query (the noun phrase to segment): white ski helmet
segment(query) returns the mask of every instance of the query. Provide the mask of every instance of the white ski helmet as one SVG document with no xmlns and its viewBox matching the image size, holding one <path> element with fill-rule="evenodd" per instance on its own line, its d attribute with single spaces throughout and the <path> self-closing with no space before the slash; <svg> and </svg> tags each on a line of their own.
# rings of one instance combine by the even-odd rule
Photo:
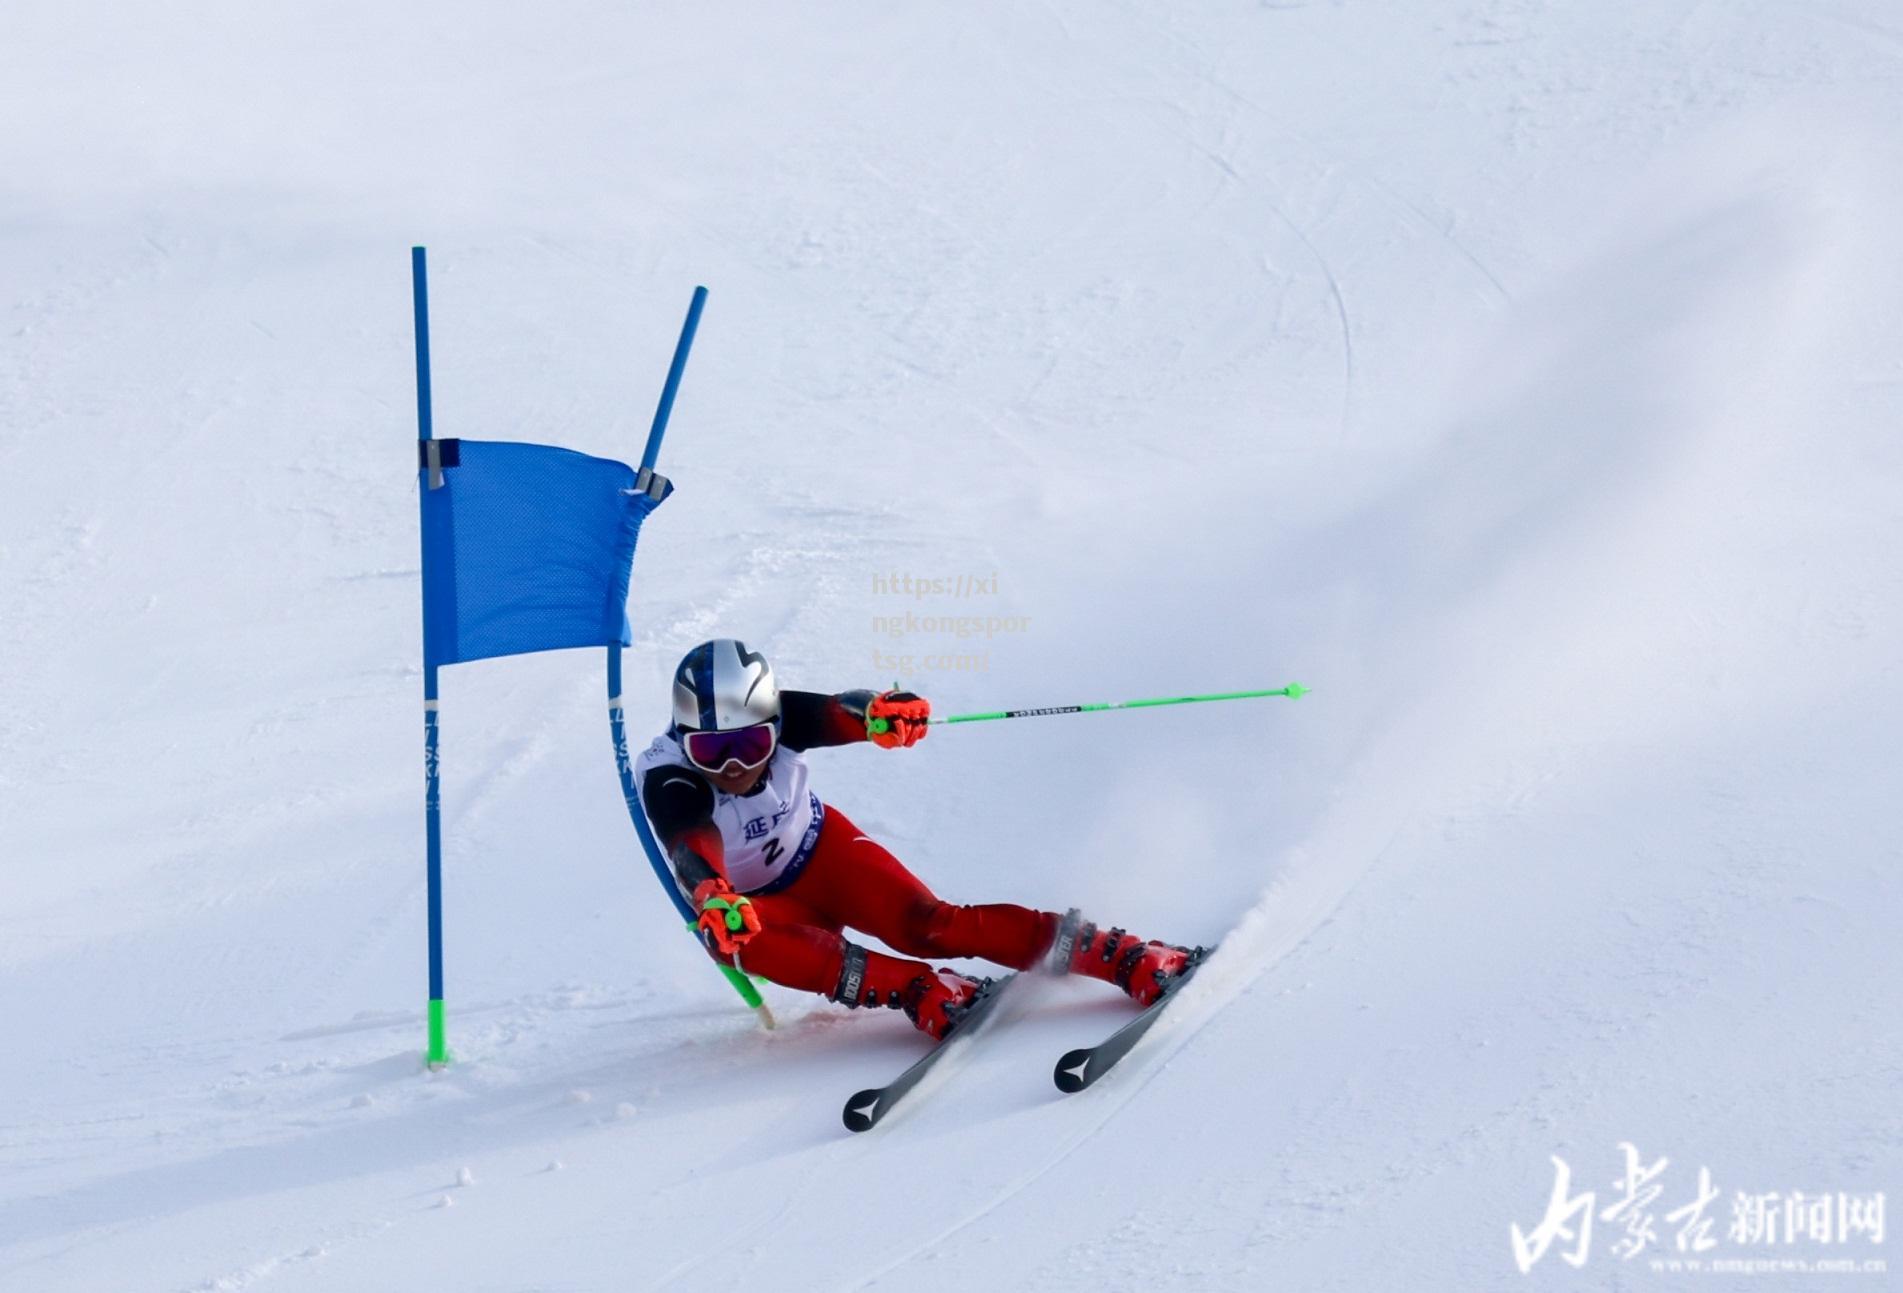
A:
<svg viewBox="0 0 1903 1293">
<path fill-rule="evenodd" d="M 718 639 L 697 645 L 682 658 L 673 679 L 673 720 L 680 731 L 728 731 L 778 720 L 782 714 L 779 693 L 771 666 L 762 654 L 749 650 L 744 643 L 733 639 Z"/>
</svg>

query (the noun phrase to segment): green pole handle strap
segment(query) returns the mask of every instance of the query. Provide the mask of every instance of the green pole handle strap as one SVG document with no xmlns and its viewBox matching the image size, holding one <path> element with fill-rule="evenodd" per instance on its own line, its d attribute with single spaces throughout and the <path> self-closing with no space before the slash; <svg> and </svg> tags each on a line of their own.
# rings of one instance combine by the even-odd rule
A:
<svg viewBox="0 0 1903 1293">
<path fill-rule="evenodd" d="M 1283 696 L 1296 700 L 1311 690 L 1298 683 L 1292 683 L 1282 688 L 1175 697 L 1139 699 L 1135 700 L 976 713 L 950 716 L 926 720 L 931 726 L 1003 719 L 1078 713 Z M 868 734 L 882 734 L 889 729 L 889 721 L 882 718 L 868 718 L 867 723 Z"/>
</svg>

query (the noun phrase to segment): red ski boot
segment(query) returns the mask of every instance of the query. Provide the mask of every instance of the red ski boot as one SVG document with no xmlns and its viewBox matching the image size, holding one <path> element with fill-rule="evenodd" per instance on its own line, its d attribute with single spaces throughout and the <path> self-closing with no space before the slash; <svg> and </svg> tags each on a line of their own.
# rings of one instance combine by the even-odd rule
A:
<svg viewBox="0 0 1903 1293">
<path fill-rule="evenodd" d="M 918 1028 L 937 1039 L 943 1038 L 977 994 L 984 983 L 948 970 L 935 970 L 922 962 L 893 957 L 849 943 L 845 944 L 840 976 L 831 998 L 852 1007 L 868 1006 L 902 1008 Z"/>
<path fill-rule="evenodd" d="M 914 978 L 902 993 L 901 1006 L 917 1027 L 934 1038 L 942 1040 L 953 1027 L 982 987 L 981 982 L 947 969 L 940 969 Z"/>
<path fill-rule="evenodd" d="M 1100 932 L 1093 923 L 1082 920 L 1080 912 L 1073 908 L 1065 917 L 1053 947 L 1053 968 L 1061 973 L 1080 974 L 1114 983 L 1141 1005 L 1150 1005 L 1161 995 L 1168 982 L 1189 967 L 1191 953 L 1188 949 L 1156 942 L 1147 942 L 1118 928 Z"/>
</svg>

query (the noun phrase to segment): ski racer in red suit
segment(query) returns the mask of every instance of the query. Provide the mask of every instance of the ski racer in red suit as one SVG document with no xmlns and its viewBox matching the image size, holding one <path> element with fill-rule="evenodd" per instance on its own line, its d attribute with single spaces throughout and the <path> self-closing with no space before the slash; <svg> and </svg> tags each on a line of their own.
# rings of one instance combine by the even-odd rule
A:
<svg viewBox="0 0 1903 1293">
<path fill-rule="evenodd" d="M 911 746 L 928 732 L 929 703 L 908 692 L 851 691 L 835 695 L 779 690 L 765 657 L 730 638 L 691 649 L 673 676 L 673 724 L 638 757 L 635 772 L 645 812 L 699 918 L 699 929 L 711 955 L 786 987 L 821 993 L 848 1006 L 898 1007 L 933 1038 L 943 1037 L 981 986 L 978 980 L 910 958 L 977 958 L 1022 970 L 1046 963 L 1054 972 L 1083 974 L 1113 983 L 1146 1005 L 1187 965 L 1188 951 L 1083 922 L 1075 909 L 1065 916 L 1009 904 L 959 905 L 941 900 L 888 851 L 809 789 L 804 750 L 871 740 L 885 749 Z M 844 929 L 867 933 L 904 955 L 890 956 L 846 940 Z M 886 719 L 886 731 L 869 737 L 868 719 Z"/>
</svg>

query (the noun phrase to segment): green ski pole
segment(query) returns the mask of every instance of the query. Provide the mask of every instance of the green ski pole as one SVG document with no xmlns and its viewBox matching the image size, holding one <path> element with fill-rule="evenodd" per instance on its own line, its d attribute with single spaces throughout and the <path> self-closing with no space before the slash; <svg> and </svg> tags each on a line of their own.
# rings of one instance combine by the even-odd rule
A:
<svg viewBox="0 0 1903 1293">
<path fill-rule="evenodd" d="M 1310 690 L 1297 682 L 1281 688 L 1176 697 L 1156 698 L 975 713 L 932 718 L 926 721 L 931 725 L 940 725 L 1039 716 L 1068 714 L 1283 696 L 1293 699 L 1303 696 Z M 868 734 L 883 734 L 889 727 L 888 719 L 870 718 L 866 721 Z"/>
</svg>

